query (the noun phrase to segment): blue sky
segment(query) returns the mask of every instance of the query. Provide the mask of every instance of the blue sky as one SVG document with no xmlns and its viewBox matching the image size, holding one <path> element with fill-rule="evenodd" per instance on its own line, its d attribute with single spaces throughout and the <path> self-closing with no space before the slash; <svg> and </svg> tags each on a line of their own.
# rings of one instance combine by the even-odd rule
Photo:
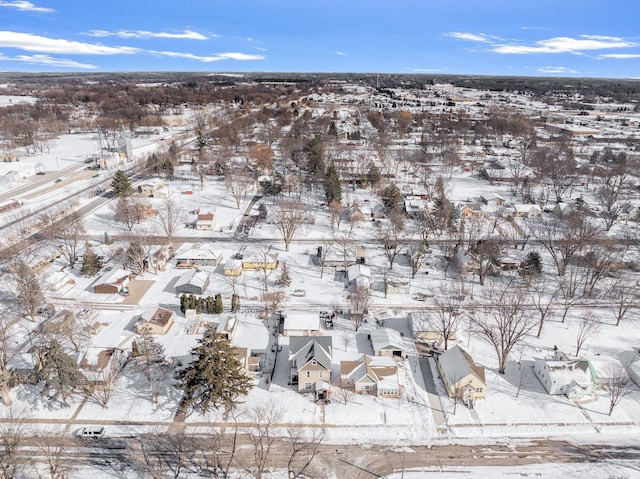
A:
<svg viewBox="0 0 640 479">
<path fill-rule="evenodd" d="M 0 0 L 0 71 L 212 71 L 437 73 L 452 74 L 640 78 L 640 29 L 637 25 L 640 1 L 634 0 L 333 0 Z"/>
</svg>

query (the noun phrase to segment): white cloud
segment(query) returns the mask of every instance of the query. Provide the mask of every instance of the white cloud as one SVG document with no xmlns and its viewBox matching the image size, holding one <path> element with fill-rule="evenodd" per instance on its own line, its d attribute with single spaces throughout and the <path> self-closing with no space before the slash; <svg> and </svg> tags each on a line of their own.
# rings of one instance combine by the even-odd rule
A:
<svg viewBox="0 0 640 479">
<path fill-rule="evenodd" d="M 91 30 L 83 34 L 95 37 L 109 37 L 113 36 L 121 38 L 136 38 L 140 39 L 159 38 L 182 39 L 205 40 L 209 37 L 190 30 L 185 30 L 181 32 L 153 32 L 141 30 L 121 30 L 117 31 L 97 30 Z M 210 35 L 214 37 L 218 35 Z"/>
<path fill-rule="evenodd" d="M 446 35 L 460 40 L 464 40 L 487 43 L 491 41 L 483 34 L 477 34 L 462 32 L 451 32 L 446 34 Z"/>
<path fill-rule="evenodd" d="M 260 47 L 251 47 L 254 49 L 260 51 L 268 51 L 268 49 Z"/>
<path fill-rule="evenodd" d="M 0 47 L 10 48 L 14 48 L 27 51 L 47 53 L 64 54 L 101 55 L 126 54 L 133 54 L 142 51 L 137 48 L 122 46 L 111 47 L 99 44 L 93 44 L 67 40 L 63 39 L 54 39 L 33 34 L 7 31 L 0 31 Z"/>
<path fill-rule="evenodd" d="M 348 56 L 348 53 L 341 51 L 337 51 L 336 50 L 335 55 L 342 56 Z"/>
<path fill-rule="evenodd" d="M 600 55 L 596 58 L 601 59 L 631 59 L 640 58 L 640 54 L 620 53 L 616 54 L 606 54 Z"/>
<path fill-rule="evenodd" d="M 165 51 L 149 51 L 153 54 L 177 58 L 183 58 L 200 61 L 206 63 L 227 60 L 249 61 L 252 60 L 262 60 L 266 58 L 264 55 L 254 55 L 236 52 L 219 53 L 209 56 L 202 56 L 189 53 L 185 53 Z"/>
<path fill-rule="evenodd" d="M 407 70 L 408 70 L 415 73 L 435 73 L 444 71 L 448 69 L 448 68 L 443 69 L 433 68 L 407 68 Z"/>
<path fill-rule="evenodd" d="M 618 37 L 587 35 L 582 35 L 578 38 L 564 37 L 556 37 L 535 42 L 531 45 L 511 44 L 500 44 L 493 46 L 491 51 L 502 54 L 527 54 L 548 53 L 552 54 L 559 53 L 571 53 L 578 54 L 584 51 L 618 48 L 626 48 L 636 46 L 636 44 Z"/>
<path fill-rule="evenodd" d="M 557 74 L 573 74 L 578 73 L 578 71 L 566 67 L 558 66 L 548 66 L 546 67 L 541 67 L 537 69 L 537 71 L 542 73 Z"/>
<path fill-rule="evenodd" d="M 77 62 L 73 60 L 68 59 L 54 58 L 47 55 L 42 55 L 38 54 L 34 55 L 19 55 L 15 57 L 10 57 L 0 54 L 0 61 L 14 61 L 23 62 L 31 64 L 68 68 L 81 69 L 97 69 L 95 65 Z"/>
<path fill-rule="evenodd" d="M 45 7 L 39 7 L 28 1 L 18 0 L 14 1 L 0 1 L 0 7 L 15 8 L 22 11 L 26 11 L 39 12 L 46 13 L 55 12 L 55 10 L 51 8 Z"/>
</svg>

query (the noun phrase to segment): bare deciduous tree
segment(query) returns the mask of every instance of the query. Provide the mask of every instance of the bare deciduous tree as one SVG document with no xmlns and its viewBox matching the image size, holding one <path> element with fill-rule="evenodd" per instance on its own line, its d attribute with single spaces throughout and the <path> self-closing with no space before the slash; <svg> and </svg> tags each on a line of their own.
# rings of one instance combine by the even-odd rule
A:
<svg viewBox="0 0 640 479">
<path fill-rule="evenodd" d="M 154 221 L 160 228 L 163 234 L 165 235 L 167 242 L 171 242 L 176 233 L 183 222 L 185 218 L 184 211 L 180 204 L 172 198 L 169 198 L 163 201 L 162 205 L 158 209 Z"/>
<path fill-rule="evenodd" d="M 40 479 L 68 479 L 73 470 L 79 466 L 79 462 L 76 455 L 70 454 L 68 442 L 66 440 L 66 433 L 63 431 L 48 430 L 44 431 L 40 431 L 35 437 L 37 449 L 43 459 L 45 467 L 44 472 L 34 464 L 33 471 Z"/>
<path fill-rule="evenodd" d="M 287 201 L 281 201 L 273 210 L 272 214 L 273 222 L 280 233 L 285 244 L 285 249 L 288 253 L 290 244 L 297 230 L 304 224 L 307 211 L 303 204 L 297 200 L 289 200 Z"/>
<path fill-rule="evenodd" d="M 229 171 L 225 173 L 225 185 L 227 190 L 235 200 L 237 209 L 240 209 L 241 203 L 245 200 L 253 185 L 254 181 L 250 176 L 242 171 Z"/>
<path fill-rule="evenodd" d="M 390 222 L 384 225 L 378 229 L 377 234 L 378 239 L 382 245 L 389 263 L 389 269 L 393 269 L 393 264 L 396 257 L 401 251 L 403 246 L 404 228 L 404 219 L 400 213 L 395 213 L 390 216 Z"/>
<path fill-rule="evenodd" d="M 448 350 L 448 341 L 456 332 L 460 323 L 460 311 L 463 294 L 454 286 L 453 290 L 444 288 L 440 290 L 434 301 L 436 305 L 435 314 L 435 320 L 432 326 L 441 334 L 444 342 L 444 349 Z"/>
<path fill-rule="evenodd" d="M 580 351 L 590 337 L 598 331 L 600 325 L 594 321 L 592 316 L 590 312 L 587 312 L 581 319 L 578 325 L 576 339 L 576 349 L 575 356 L 579 356 Z"/>
<path fill-rule="evenodd" d="M 640 293 L 635 286 L 628 286 L 625 281 L 627 280 L 617 279 L 610 290 L 609 295 L 610 304 L 616 320 L 616 326 L 619 326 L 622 321 L 629 311 L 631 309 L 636 307 L 640 302 Z"/>
<path fill-rule="evenodd" d="M 9 311 L 2 311 L 0 318 L 0 396 L 6 408 L 12 405 L 12 400 L 10 396 L 10 392 L 13 381 L 13 374 L 10 367 L 12 359 L 17 352 L 15 345 L 15 341 L 12 339 L 15 333 L 14 328 L 17 323 L 17 319 L 10 315 Z"/>
<path fill-rule="evenodd" d="M 370 297 L 370 292 L 367 287 L 360 285 L 355 288 L 355 289 L 349 296 L 350 309 L 349 314 L 350 318 L 356 332 L 364 323 L 366 319 L 366 315 Z"/>
<path fill-rule="evenodd" d="M 272 402 L 265 405 L 257 405 L 251 408 L 249 412 L 249 417 L 254 426 L 250 430 L 248 438 L 254 450 L 252 464 L 246 466 L 246 469 L 258 479 L 262 479 L 263 474 L 268 466 L 273 447 L 277 438 L 275 429 L 282 416 L 283 412 L 281 407 Z"/>
<path fill-rule="evenodd" d="M 309 430 L 295 428 L 288 428 L 286 440 L 290 449 L 289 452 L 289 458 L 287 464 L 288 475 L 289 479 L 295 479 L 307 477 L 307 471 L 309 471 L 314 460 L 320 452 L 320 447 L 325 436 L 324 430 L 316 428 Z"/>
<path fill-rule="evenodd" d="M 627 395 L 632 391 L 632 383 L 625 370 L 622 366 L 610 366 L 605 372 L 607 377 L 603 384 L 604 389 L 609 393 L 609 410 L 608 414 L 610 417 L 614 409 L 622 400 Z"/>
<path fill-rule="evenodd" d="M 547 219 L 531 222 L 530 230 L 533 237 L 537 239 L 550 254 L 557 268 L 558 276 L 563 276 L 574 257 L 580 253 L 587 244 L 598 239 L 599 231 L 582 212 L 578 211 L 559 218 Z"/>
<path fill-rule="evenodd" d="M 506 369 L 508 357 L 514 347 L 528 337 L 535 328 L 538 322 L 525 308 L 525 293 L 511 282 L 502 291 L 493 290 L 489 292 L 487 304 L 478 314 L 470 316 L 471 322 L 482 338 L 494 348 L 498 361 L 498 372 L 503 375 Z"/>
<path fill-rule="evenodd" d="M 0 424 L 0 479 L 16 479 L 22 477 L 22 473 L 25 469 L 25 461 L 20 455 L 20 450 L 26 443 L 27 434 L 25 429 L 23 413 L 13 408 L 9 408 L 6 412 L 4 419 L 7 419 Z"/>
</svg>

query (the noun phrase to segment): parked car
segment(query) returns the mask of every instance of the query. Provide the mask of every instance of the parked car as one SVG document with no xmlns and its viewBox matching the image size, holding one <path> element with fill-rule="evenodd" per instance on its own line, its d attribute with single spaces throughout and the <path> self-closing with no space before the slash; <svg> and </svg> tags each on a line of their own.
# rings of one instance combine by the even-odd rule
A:
<svg viewBox="0 0 640 479">
<path fill-rule="evenodd" d="M 77 433 L 78 437 L 87 438 L 91 438 L 95 439 L 100 438 L 104 436 L 106 431 L 105 427 L 99 426 L 87 426 L 89 427 L 84 427 L 80 429 Z"/>
<path fill-rule="evenodd" d="M 125 286 L 121 288 L 119 294 L 123 296 L 128 296 L 130 293 L 128 287 Z"/>
</svg>

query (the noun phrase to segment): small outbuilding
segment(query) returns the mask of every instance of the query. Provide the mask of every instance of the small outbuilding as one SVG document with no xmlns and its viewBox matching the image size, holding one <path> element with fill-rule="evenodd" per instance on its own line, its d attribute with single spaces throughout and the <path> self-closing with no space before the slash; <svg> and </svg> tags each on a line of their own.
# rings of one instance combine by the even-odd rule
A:
<svg viewBox="0 0 640 479">
<path fill-rule="evenodd" d="M 123 288 L 127 286 L 130 280 L 130 272 L 124 269 L 118 268 L 120 269 L 114 269 L 105 273 L 99 277 L 93 285 L 93 292 L 97 294 L 118 294 Z"/>
<path fill-rule="evenodd" d="M 138 334 L 147 329 L 151 334 L 158 335 L 165 335 L 173 325 L 175 313 L 173 311 L 160 307 L 156 308 L 158 309 L 147 311 L 141 315 L 136 325 L 136 329 Z"/>
<path fill-rule="evenodd" d="M 196 294 L 203 295 L 208 286 L 210 281 L 210 273 L 196 269 L 188 270 L 180 276 L 175 285 L 175 290 L 176 294 Z"/>
<path fill-rule="evenodd" d="M 375 356 L 397 357 L 401 359 L 404 355 L 404 347 L 402 338 L 399 332 L 395 330 L 387 328 L 380 328 L 372 331 L 369 336 Z"/>
</svg>

